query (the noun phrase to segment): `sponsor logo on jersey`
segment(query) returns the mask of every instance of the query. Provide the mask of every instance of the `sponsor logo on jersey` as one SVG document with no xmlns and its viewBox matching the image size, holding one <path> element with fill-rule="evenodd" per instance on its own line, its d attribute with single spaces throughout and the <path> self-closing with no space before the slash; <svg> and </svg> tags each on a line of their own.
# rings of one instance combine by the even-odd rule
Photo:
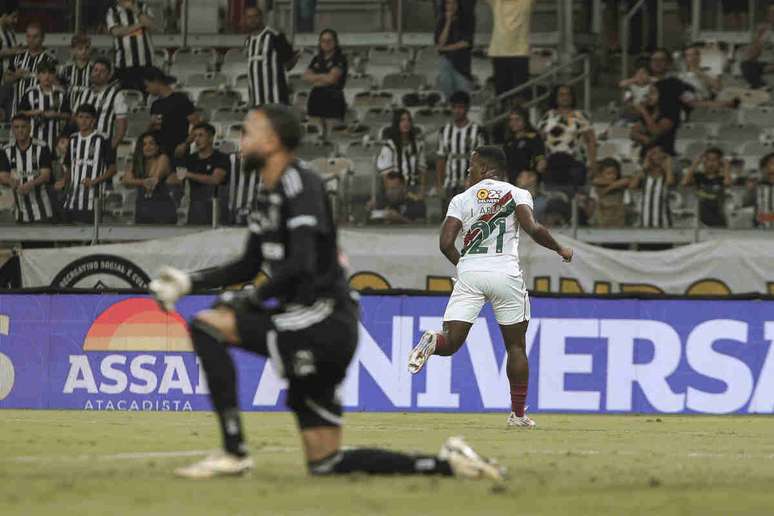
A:
<svg viewBox="0 0 774 516">
<path fill-rule="evenodd" d="M 477 191 L 476 196 L 478 201 L 484 203 L 495 203 L 501 199 L 502 195 L 501 191 L 482 188 Z"/>
</svg>

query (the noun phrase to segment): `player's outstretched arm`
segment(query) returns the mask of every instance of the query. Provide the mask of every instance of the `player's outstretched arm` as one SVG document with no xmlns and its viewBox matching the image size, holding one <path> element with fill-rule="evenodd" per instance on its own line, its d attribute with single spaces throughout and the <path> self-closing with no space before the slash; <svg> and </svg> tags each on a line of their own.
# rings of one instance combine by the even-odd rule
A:
<svg viewBox="0 0 774 516">
<path fill-rule="evenodd" d="M 447 216 L 443 223 L 440 236 L 439 247 L 444 256 L 455 266 L 456 266 L 460 258 L 460 254 L 455 244 L 458 235 L 462 228 L 462 222 L 455 217 Z"/>
<path fill-rule="evenodd" d="M 573 249 L 568 247 L 563 247 L 557 242 L 546 228 L 537 222 L 534 218 L 532 209 L 527 204 L 519 204 L 516 209 L 516 217 L 520 226 L 534 241 L 540 245 L 556 252 L 562 257 L 565 262 L 571 262 L 573 254 Z"/>
<path fill-rule="evenodd" d="M 260 238 L 252 229 L 249 237 L 245 252 L 239 259 L 225 265 L 190 274 L 172 267 L 162 267 L 158 276 L 149 285 L 148 289 L 163 310 L 168 311 L 174 310 L 175 304 L 179 298 L 193 291 L 214 288 L 247 281 L 253 279 L 260 272 L 262 255 L 261 251 Z"/>
</svg>

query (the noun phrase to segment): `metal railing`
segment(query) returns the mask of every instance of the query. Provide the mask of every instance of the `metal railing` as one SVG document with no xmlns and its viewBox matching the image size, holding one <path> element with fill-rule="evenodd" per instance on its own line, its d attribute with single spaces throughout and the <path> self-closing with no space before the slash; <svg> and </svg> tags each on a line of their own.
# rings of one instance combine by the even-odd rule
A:
<svg viewBox="0 0 774 516">
<path fill-rule="evenodd" d="M 498 115 L 485 121 L 484 125 L 490 128 L 507 119 L 508 115 L 509 104 L 514 100 L 529 91 L 531 98 L 520 106 L 530 110 L 533 121 L 536 119 L 535 110 L 540 103 L 548 99 L 551 93 L 547 91 L 541 94 L 538 93 L 538 86 L 556 86 L 561 80 L 561 84 L 572 86 L 582 82 L 584 87 L 583 100 L 583 109 L 588 112 L 591 107 L 591 63 L 589 54 L 581 54 L 564 63 L 556 66 L 513 89 L 499 95 L 485 103 L 485 111 L 500 110 L 505 111 Z M 570 75 L 579 63 L 582 67 L 582 72 L 574 76 Z"/>
</svg>

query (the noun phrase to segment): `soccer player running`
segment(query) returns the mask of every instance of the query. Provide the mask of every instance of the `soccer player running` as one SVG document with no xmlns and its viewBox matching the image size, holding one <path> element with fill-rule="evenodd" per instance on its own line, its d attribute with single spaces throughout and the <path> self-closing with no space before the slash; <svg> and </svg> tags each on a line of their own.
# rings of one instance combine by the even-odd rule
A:
<svg viewBox="0 0 774 516">
<path fill-rule="evenodd" d="M 463 345 L 486 300 L 492 304 L 497 322 L 500 326 L 507 353 L 506 373 L 510 384 L 512 410 L 507 423 L 509 427 L 535 427 L 535 422 L 524 414 L 529 372 L 525 338 L 530 316 L 530 308 L 526 286 L 519 263 L 518 254 L 519 227 L 539 244 L 558 253 L 567 262 L 571 261 L 574 251 L 557 243 L 547 229 L 534 220 L 532 194 L 503 181 L 507 174 L 506 156 L 498 146 L 480 146 L 472 154 L 469 169 L 469 188 L 452 199 L 441 231 L 440 249 L 449 261 L 457 267 L 458 276 L 443 319 L 443 332 L 426 331 L 409 356 L 409 371 L 415 375 L 421 370 L 431 355 L 451 356 Z M 464 233 L 462 250 L 458 251 L 455 242 L 460 231 Z"/>
<path fill-rule="evenodd" d="M 245 120 L 241 146 L 242 154 L 261 174 L 254 212 L 249 215 L 247 244 L 243 257 L 228 265 L 191 274 L 165 267 L 149 288 L 164 309 L 172 310 L 177 299 L 190 291 L 223 286 L 252 280 L 263 268 L 271 278 L 257 289 L 224 292 L 210 309 L 197 313 L 190 322 L 191 337 L 205 373 L 223 436 L 224 451 L 175 472 L 186 478 L 206 478 L 244 473 L 254 467 L 245 445 L 238 406 L 235 365 L 227 349 L 232 345 L 269 358 L 278 373 L 288 380 L 287 404 L 296 416 L 309 473 L 319 475 L 355 473 L 453 475 L 476 478 L 501 478 L 500 468 L 481 458 L 459 437 L 448 438 L 438 455 L 412 455 L 385 450 L 342 448 L 342 406 L 338 392 L 358 342 L 358 308 L 349 291 L 339 259 L 336 230 L 326 192 L 320 177 L 292 154 L 301 141 L 301 125 L 290 107 L 268 104 L 251 111 Z M 275 298 L 278 308 L 267 308 L 265 301 Z"/>
</svg>

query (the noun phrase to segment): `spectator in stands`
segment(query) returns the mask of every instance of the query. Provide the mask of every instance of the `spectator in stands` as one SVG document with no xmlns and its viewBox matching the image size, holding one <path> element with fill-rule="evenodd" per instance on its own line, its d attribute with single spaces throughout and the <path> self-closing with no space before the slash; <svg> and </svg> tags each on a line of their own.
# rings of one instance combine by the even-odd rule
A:
<svg viewBox="0 0 774 516">
<path fill-rule="evenodd" d="M 91 53 L 91 41 L 90 37 L 83 33 L 77 33 L 71 37 L 71 47 L 72 61 L 61 66 L 59 72 L 59 82 L 68 92 L 68 102 L 71 106 L 75 103 L 75 99 L 81 94 L 83 90 L 91 87 L 91 74 L 92 70 Z"/>
<path fill-rule="evenodd" d="M 149 34 L 154 25 L 153 15 L 147 2 L 136 0 L 117 0 L 116 4 L 108 9 L 106 16 L 106 23 L 107 31 L 114 37 L 115 59 L 115 70 L 116 76 L 124 89 L 143 90 L 143 79 L 146 67 L 153 66 L 153 45 Z"/>
<path fill-rule="evenodd" d="M 649 74 L 648 65 L 646 61 L 639 61 L 636 66 L 635 74 L 631 77 L 620 81 L 619 86 L 623 91 L 622 122 L 626 124 L 637 122 L 640 118 L 637 105 L 645 103 L 651 87 L 653 84 L 653 80 Z"/>
<path fill-rule="evenodd" d="M 461 4 L 459 0 L 444 0 L 444 8 L 438 17 L 435 30 L 435 43 L 440 56 L 440 66 L 438 78 L 438 86 L 448 100 L 456 90 L 471 93 L 473 86 L 473 79 L 471 71 L 471 62 L 473 39 L 475 27 L 475 19 L 472 5 L 468 2 Z"/>
<path fill-rule="evenodd" d="M 126 133 L 128 125 L 128 110 L 124 95 L 119 84 L 111 82 L 113 77 L 111 62 L 104 58 L 97 58 L 92 65 L 91 82 L 91 87 L 84 89 L 76 99 L 74 106 L 75 111 L 82 104 L 91 104 L 97 111 L 96 130 L 110 142 L 111 147 L 115 150 L 123 139 Z"/>
<path fill-rule="evenodd" d="M 47 62 L 56 66 L 56 58 L 43 47 L 45 36 L 42 26 L 37 22 L 30 22 L 27 27 L 25 33 L 27 44 L 27 48 L 25 52 L 16 56 L 13 61 L 11 66 L 12 70 L 7 74 L 10 80 L 15 82 L 13 113 L 17 110 L 19 102 L 26 91 L 37 85 L 36 71 L 39 64 L 43 62 Z"/>
<path fill-rule="evenodd" d="M 177 224 L 177 217 L 176 208 L 166 184 L 166 180 L 170 174 L 172 167 L 170 157 L 162 150 L 160 134 L 150 131 L 143 134 L 139 139 L 131 162 L 121 179 L 124 186 L 137 189 L 135 209 L 135 224 Z"/>
<path fill-rule="evenodd" d="M 576 109 L 575 93 L 569 85 L 559 85 L 553 90 L 549 104 L 550 108 L 539 121 L 538 128 L 543 137 L 547 152 L 547 160 L 544 184 L 547 190 L 561 190 L 573 194 L 577 186 L 585 184 L 587 172 L 596 166 L 597 144 L 596 136 L 589 117 L 583 112 Z"/>
<path fill-rule="evenodd" d="M 764 74 L 774 72 L 774 62 L 769 63 L 759 60 L 766 50 L 772 50 L 774 47 L 774 2 L 769 2 L 766 13 L 766 21 L 758 27 L 754 38 L 751 45 L 747 48 L 745 56 L 741 64 L 741 70 L 745 79 L 749 84 L 751 88 L 762 88 L 766 86 L 763 76 Z"/>
<path fill-rule="evenodd" d="M 13 189 L 18 223 L 43 223 L 48 222 L 52 219 L 54 214 L 47 187 L 51 176 L 51 156 L 49 150 L 43 145 L 32 140 L 31 135 L 31 123 L 29 117 L 23 114 L 16 114 L 12 120 L 12 130 L 14 141 L 5 146 L 0 153 L 0 183 Z"/>
<path fill-rule="evenodd" d="M 522 172 L 531 171 L 541 176 L 546 172 L 546 149 L 540 134 L 531 124 L 528 112 L 520 107 L 515 107 L 510 110 L 508 121 L 508 130 L 503 148 L 507 158 L 509 178 L 509 182 L 516 185 L 516 180 Z"/>
<path fill-rule="evenodd" d="M 712 108 L 735 108 L 740 104 L 738 99 L 726 101 L 714 100 L 722 87 L 721 77 L 713 75 L 709 72 L 702 69 L 701 64 L 701 46 L 696 43 L 685 48 L 683 52 L 684 70 L 676 75 L 679 79 L 692 88 L 693 97 L 689 102 L 691 108 L 701 107 Z"/>
<path fill-rule="evenodd" d="M 190 186 L 190 201 L 187 224 L 192 225 L 213 225 L 213 199 L 218 198 L 218 187 L 227 181 L 227 173 L 230 167 L 228 156 L 213 147 L 216 130 L 211 124 L 202 122 L 196 125 L 193 130 L 196 152 L 189 154 L 185 160 L 185 168 L 180 170 L 179 174 L 170 177 L 170 182 L 174 184 L 187 180 Z M 219 202 L 219 214 L 221 223 L 225 223 L 227 219 L 227 206 Z"/>
<path fill-rule="evenodd" d="M 54 222 L 62 222 L 66 220 L 64 212 L 64 206 L 67 195 L 66 186 L 67 186 L 64 162 L 68 150 L 70 135 L 66 133 L 61 133 L 57 138 L 56 144 L 52 151 L 52 176 L 49 185 L 49 196 L 51 200 L 54 217 Z"/>
<path fill-rule="evenodd" d="M 229 212 L 229 225 L 246 226 L 248 216 L 251 211 L 253 206 L 259 178 L 259 172 L 253 165 L 242 158 L 239 152 L 229 154 L 229 162 L 230 166 L 229 173 L 228 190 L 227 195 L 221 197 L 227 197 L 228 208 Z"/>
<path fill-rule="evenodd" d="M 730 163 L 724 159 L 724 154 L 721 149 L 713 147 L 708 149 L 692 163 L 683 180 L 683 186 L 695 186 L 697 190 L 697 196 L 699 200 L 699 219 L 702 224 L 712 227 L 726 227 L 726 220 L 724 207 L 725 199 L 725 188 L 732 184 L 732 179 L 730 171 Z"/>
<path fill-rule="evenodd" d="M 97 111 L 93 105 L 84 103 L 79 106 L 76 113 L 77 132 L 70 137 L 68 150 L 65 159 L 65 184 L 69 187 L 65 207 L 65 215 L 68 221 L 73 223 L 90 224 L 94 223 L 94 211 L 100 196 L 101 184 L 111 180 L 116 173 L 115 152 L 107 139 L 95 129 L 97 118 Z"/>
<path fill-rule="evenodd" d="M 662 111 L 662 104 L 660 100 L 660 90 L 653 84 L 649 89 L 649 93 L 644 103 L 634 105 L 634 107 L 639 116 L 639 120 L 631 127 L 630 136 L 633 141 L 641 146 L 642 151 L 641 155 L 644 157 L 646 149 L 656 145 L 669 155 L 675 155 L 675 145 L 677 121 Z"/>
<path fill-rule="evenodd" d="M 393 120 L 388 132 L 388 138 L 377 156 L 376 165 L 378 175 L 381 180 L 377 187 L 376 197 L 371 203 L 375 210 L 372 216 L 378 218 L 377 214 L 383 210 L 383 219 L 388 222 L 407 222 L 425 217 L 426 210 L 424 202 L 425 192 L 425 179 L 427 169 L 423 141 L 414 128 L 411 113 L 404 109 L 396 109 L 393 114 Z"/>
<path fill-rule="evenodd" d="M 470 97 L 468 93 L 461 91 L 453 93 L 450 99 L 452 118 L 439 132 L 436 166 L 436 181 L 435 188 L 443 197 L 443 213 L 454 196 L 466 189 L 465 182 L 469 164 L 469 157 L 474 150 L 485 143 L 484 132 L 482 128 L 468 118 L 470 103 Z"/>
<path fill-rule="evenodd" d="M 640 217 L 639 226 L 645 228 L 670 228 L 672 223 L 669 202 L 669 188 L 673 186 L 675 182 L 672 163 L 672 157 L 657 145 L 651 145 L 646 152 L 643 164 L 643 170 L 631 178 L 630 189 L 642 191 L 640 206 Z"/>
<path fill-rule="evenodd" d="M 675 122 L 675 130 L 678 129 L 682 111 L 689 109 L 694 98 L 691 87 L 672 74 L 671 69 L 673 61 L 668 49 L 658 48 L 650 55 L 650 73 L 658 89 L 659 111 L 666 117 Z"/>
<path fill-rule="evenodd" d="M 271 103 L 289 104 L 289 93 L 286 72 L 294 67 L 300 56 L 300 52 L 295 52 L 284 34 L 265 25 L 263 11 L 255 6 L 246 10 L 246 26 L 251 31 L 246 41 L 245 46 L 248 56 L 248 88 L 251 107 Z"/>
<path fill-rule="evenodd" d="M 15 57 L 24 53 L 26 48 L 18 44 L 16 37 L 15 30 L 18 19 L 18 6 L 4 6 L 0 13 L 0 80 L 3 84 L 0 87 L 0 108 L 6 113 L 11 113 L 11 103 L 13 99 L 13 85 L 9 82 L 5 67 L 8 63 L 8 71 L 12 70 L 10 64 L 5 61 L 12 61 Z"/>
<path fill-rule="evenodd" d="M 144 79 L 145 89 L 148 95 L 155 97 L 150 109 L 151 119 L 149 130 L 155 131 L 163 153 L 173 160 L 184 157 L 188 152 L 192 139 L 188 141 L 189 127 L 193 127 L 200 122 L 201 118 L 187 95 L 174 90 L 171 85 L 175 82 L 174 78 L 167 75 L 157 67 L 151 67 L 146 70 L 146 74 Z"/>
<path fill-rule="evenodd" d="M 766 155 L 760 161 L 760 181 L 748 183 L 748 188 L 753 197 L 751 204 L 755 207 L 755 215 L 754 220 L 757 227 L 769 229 L 774 228 L 774 152 Z"/>
<path fill-rule="evenodd" d="M 18 110 L 31 119 L 32 123 L 33 138 L 45 144 L 49 150 L 54 148 L 56 141 L 64 125 L 70 118 L 70 110 L 66 92 L 55 83 L 56 77 L 56 68 L 52 62 L 42 61 L 37 68 L 37 84 L 24 93 L 19 102 Z"/>
<path fill-rule="evenodd" d="M 619 227 L 624 226 L 626 221 L 625 192 L 630 183 L 629 179 L 621 177 L 621 165 L 615 158 L 606 158 L 599 163 L 598 172 L 592 180 L 592 186 L 589 197 L 590 203 L 589 218 L 595 227 Z"/>
<path fill-rule="evenodd" d="M 527 81 L 529 77 L 529 45 L 530 21 L 534 0 L 488 0 L 492 10 L 493 22 L 492 34 L 488 54 L 492 60 L 496 93 L 499 95 L 515 88 Z"/>
<path fill-rule="evenodd" d="M 308 68 L 303 76 L 303 80 L 312 86 L 307 105 L 307 116 L 320 118 L 324 140 L 328 135 L 327 119 L 343 120 L 346 113 L 347 107 L 343 91 L 347 79 L 348 69 L 347 60 L 340 47 L 336 30 L 326 29 L 320 33 L 318 43 L 318 52 L 313 58 Z"/>
</svg>

